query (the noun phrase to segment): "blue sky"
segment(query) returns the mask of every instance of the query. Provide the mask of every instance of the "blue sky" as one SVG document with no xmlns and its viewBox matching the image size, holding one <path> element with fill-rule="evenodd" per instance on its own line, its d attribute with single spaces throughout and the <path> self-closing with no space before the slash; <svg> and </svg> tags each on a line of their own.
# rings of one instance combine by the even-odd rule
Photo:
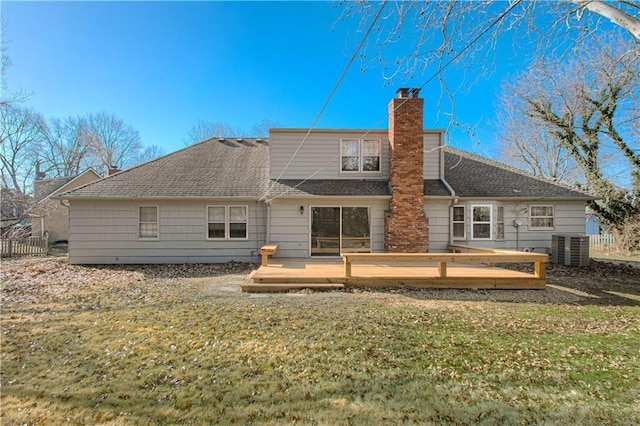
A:
<svg viewBox="0 0 640 426">
<path fill-rule="evenodd" d="M 32 94 L 24 104 L 48 117 L 68 117 L 102 111 L 113 112 L 138 130 L 145 145 L 160 145 L 167 153 L 182 148 L 186 133 L 199 119 L 224 123 L 250 131 L 254 124 L 266 119 L 283 127 L 308 128 L 312 124 L 364 34 L 356 31 L 357 20 L 338 20 L 342 9 L 329 2 L 10 2 L 3 1 L 1 7 L 12 65 L 7 76 L 10 90 L 22 89 Z M 386 128 L 387 104 L 400 86 L 419 87 L 434 70 L 429 70 L 409 83 L 400 81 L 385 87 L 381 68 L 369 67 L 361 73 L 362 62 L 356 61 L 319 122 L 317 128 Z M 456 96 L 456 120 L 473 125 L 482 143 L 473 142 L 462 132 L 452 133 L 451 145 L 490 155 L 495 141 L 491 122 L 501 81 L 519 66 L 519 61 L 500 59 L 491 79 L 482 81 L 467 93 Z M 434 107 L 441 90 L 435 80 L 423 89 L 426 128 L 443 128 L 447 122 L 437 121 Z M 498 58 L 513 58 L 513 53 L 499 45 Z"/>
</svg>

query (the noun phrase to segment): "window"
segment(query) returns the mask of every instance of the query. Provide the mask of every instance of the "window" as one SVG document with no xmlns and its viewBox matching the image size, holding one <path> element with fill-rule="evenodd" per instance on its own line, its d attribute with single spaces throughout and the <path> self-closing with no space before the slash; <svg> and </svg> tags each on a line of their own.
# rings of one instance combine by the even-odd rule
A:
<svg viewBox="0 0 640 426">
<path fill-rule="evenodd" d="M 207 206 L 207 239 L 248 239 L 248 206 Z"/>
<path fill-rule="evenodd" d="M 452 225 L 453 239 L 457 239 L 462 240 L 466 239 L 465 209 L 465 206 L 453 206 Z"/>
<path fill-rule="evenodd" d="M 159 239 L 158 214 L 158 206 L 139 206 L 139 238 L 146 239 Z"/>
<path fill-rule="evenodd" d="M 380 140 L 362 140 L 362 170 L 366 172 L 376 172 L 380 171 Z"/>
<path fill-rule="evenodd" d="M 213 239 L 224 239 L 226 236 L 226 210 L 225 206 L 208 206 L 208 238 Z"/>
<path fill-rule="evenodd" d="M 546 230 L 553 229 L 554 225 L 554 207 L 551 205 L 531 205 L 530 208 L 530 229 L 539 229 Z"/>
<path fill-rule="evenodd" d="M 497 206 L 496 209 L 496 240 L 504 240 L 505 238 L 504 214 L 504 206 Z"/>
<path fill-rule="evenodd" d="M 247 207 L 243 206 L 229 206 L 229 239 L 247 239 Z"/>
<path fill-rule="evenodd" d="M 380 172 L 381 145 L 380 140 L 341 140 L 341 172 Z"/>
<path fill-rule="evenodd" d="M 472 239 L 492 239 L 492 206 L 488 205 L 476 205 L 472 207 Z"/>
<path fill-rule="evenodd" d="M 355 172 L 359 171 L 359 140 L 343 140 L 341 144 L 341 154 L 342 168 L 341 170 L 346 172 L 355 171 Z"/>
</svg>

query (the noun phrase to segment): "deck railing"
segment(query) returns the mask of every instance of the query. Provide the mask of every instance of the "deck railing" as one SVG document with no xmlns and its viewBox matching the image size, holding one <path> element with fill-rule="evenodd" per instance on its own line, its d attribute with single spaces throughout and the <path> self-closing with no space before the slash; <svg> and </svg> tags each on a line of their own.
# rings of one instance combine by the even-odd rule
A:
<svg viewBox="0 0 640 426">
<path fill-rule="evenodd" d="M 48 252 L 48 236 L 43 237 L 45 238 L 31 236 L 31 237 L 14 238 L 0 239 L 0 257 L 7 257 L 30 256 L 39 255 L 46 255 Z"/>
<path fill-rule="evenodd" d="M 344 275 L 347 280 L 352 277 L 352 263 L 374 263 L 378 264 L 393 263 L 437 263 L 437 275 L 435 279 L 443 280 L 448 279 L 447 266 L 452 263 L 467 264 L 485 264 L 489 267 L 493 267 L 497 263 L 534 263 L 534 273 L 530 279 L 534 284 L 534 288 L 544 288 L 546 284 L 546 268 L 549 258 L 547 254 L 501 250 L 496 250 L 458 245 L 448 245 L 454 253 L 342 253 L 344 264 Z M 475 277 L 468 277 L 472 280 L 476 278 L 480 281 L 487 277 L 485 273 Z"/>
</svg>

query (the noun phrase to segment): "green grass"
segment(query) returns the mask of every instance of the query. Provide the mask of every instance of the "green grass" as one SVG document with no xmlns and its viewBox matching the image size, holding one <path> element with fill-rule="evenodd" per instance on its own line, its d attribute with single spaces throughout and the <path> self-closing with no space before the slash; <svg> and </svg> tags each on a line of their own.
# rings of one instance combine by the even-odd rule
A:
<svg viewBox="0 0 640 426">
<path fill-rule="evenodd" d="M 94 293 L 67 295 L 34 303 L 8 303 L 2 308 L 2 424 L 286 424 L 538 424 L 632 424 L 640 421 L 640 307 L 619 307 L 516 304 L 481 302 L 422 301 L 401 295 L 380 293 L 341 293 L 339 298 L 310 293 L 304 297 L 282 296 L 260 299 L 244 297 L 202 297 L 203 279 L 186 279 L 160 283 L 153 280 L 112 288 L 105 283 L 97 284 Z"/>
</svg>

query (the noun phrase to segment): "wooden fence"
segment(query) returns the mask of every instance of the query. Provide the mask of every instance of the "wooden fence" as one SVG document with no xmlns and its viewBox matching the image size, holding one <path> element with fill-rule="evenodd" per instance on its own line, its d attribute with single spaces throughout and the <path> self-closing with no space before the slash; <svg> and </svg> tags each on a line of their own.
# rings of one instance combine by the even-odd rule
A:
<svg viewBox="0 0 640 426">
<path fill-rule="evenodd" d="M 1 257 L 15 257 L 22 256 L 45 255 L 48 253 L 48 235 L 43 238 L 30 236 L 32 237 L 0 239 L 0 253 Z"/>
<path fill-rule="evenodd" d="M 590 247 L 592 249 L 601 250 L 605 250 L 611 248 L 615 245 L 615 239 L 613 235 L 609 234 L 601 234 L 599 235 L 589 235 Z"/>
</svg>

